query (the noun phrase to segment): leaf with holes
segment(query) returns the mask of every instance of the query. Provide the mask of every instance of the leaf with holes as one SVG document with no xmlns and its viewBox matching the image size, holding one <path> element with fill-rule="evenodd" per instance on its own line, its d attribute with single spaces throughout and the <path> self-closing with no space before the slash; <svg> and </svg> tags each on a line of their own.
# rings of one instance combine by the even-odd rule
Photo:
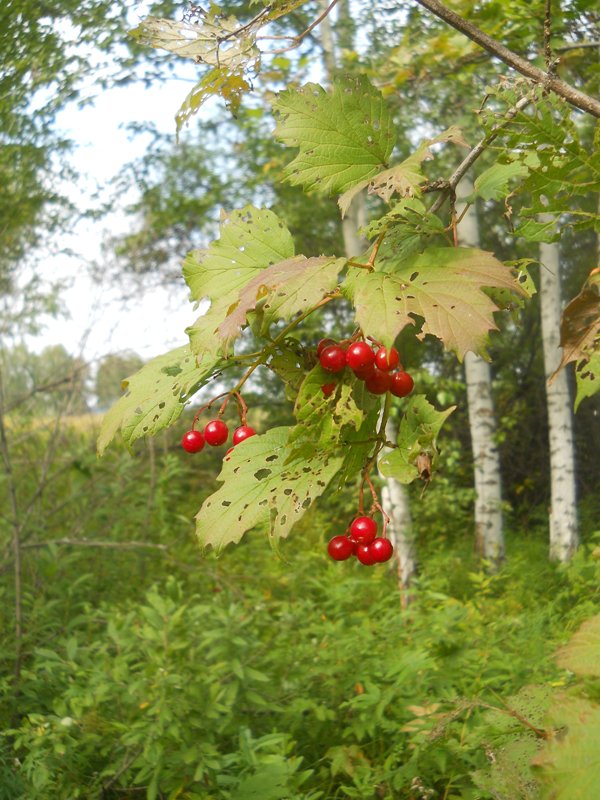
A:
<svg viewBox="0 0 600 800">
<path fill-rule="evenodd" d="M 223 98 L 228 109 L 235 115 L 239 109 L 243 95 L 250 91 L 250 85 L 240 72 L 231 72 L 228 68 L 215 67 L 202 77 L 189 93 L 183 102 L 175 117 L 177 135 L 207 99 L 213 96 L 219 96 Z"/>
<path fill-rule="evenodd" d="M 362 425 L 365 415 L 377 402 L 373 396 L 367 393 L 363 383 L 354 378 L 333 376 L 317 364 L 306 377 L 299 391 L 294 410 L 295 417 L 298 423 L 290 432 L 289 444 L 310 444 L 310 448 L 302 450 L 303 454 L 310 450 L 329 450 L 339 447 L 340 441 L 344 439 L 348 427 L 358 430 Z M 335 381 L 336 387 L 332 394 L 326 397 L 321 387 Z"/>
<path fill-rule="evenodd" d="M 382 475 L 393 478 L 402 483 L 408 484 L 417 478 L 420 473 L 416 461 L 423 452 L 430 458 L 432 468 L 434 467 L 438 453 L 436 445 L 437 437 L 442 426 L 449 415 L 455 410 L 456 406 L 452 406 L 442 411 L 437 411 L 426 399 L 424 395 L 417 395 L 410 398 L 406 407 L 398 429 L 397 448 L 383 456 L 379 462 L 379 469 Z"/>
<path fill-rule="evenodd" d="M 600 391 L 600 350 L 591 354 L 590 359 L 577 362 L 575 370 L 576 382 L 576 396 L 574 406 L 576 412 L 580 404 L 585 398 L 590 397 Z"/>
<path fill-rule="evenodd" d="M 255 529 L 267 532 L 274 541 L 287 536 L 294 525 L 304 514 L 316 498 L 320 496 L 341 466 L 342 459 L 323 452 L 314 453 L 308 461 L 302 457 L 289 460 L 288 436 L 290 431 L 289 427 L 276 427 L 261 435 L 254 436 L 237 445 L 225 461 L 218 479 L 223 485 L 204 502 L 196 518 L 196 531 L 200 544 L 221 551 L 227 544 L 238 542 L 246 532 Z"/>
<path fill-rule="evenodd" d="M 248 205 L 241 209 L 222 215 L 220 237 L 206 249 L 194 251 L 188 255 L 183 264 L 184 276 L 191 292 L 192 299 L 199 302 L 207 297 L 211 302 L 210 309 L 187 330 L 193 352 L 201 354 L 207 352 L 215 354 L 223 349 L 221 340 L 216 336 L 218 328 L 239 301 L 240 291 L 263 270 L 294 255 L 294 245 L 290 232 L 273 212 Z"/>
<path fill-rule="evenodd" d="M 347 190 L 337 202 L 344 217 L 354 197 L 366 187 L 369 194 L 375 194 L 387 203 L 394 194 L 400 197 L 411 197 L 419 192 L 419 188 L 426 180 L 421 167 L 423 161 L 433 158 L 431 146 L 443 142 L 451 142 L 468 147 L 460 129 L 453 126 L 432 139 L 424 140 L 419 146 L 416 151 L 401 163 L 386 169 L 374 176 L 366 179 Z"/>
<path fill-rule="evenodd" d="M 412 259 L 398 264 L 392 252 L 376 262 L 378 269 L 372 272 L 350 267 L 341 291 L 355 304 L 357 322 L 361 328 L 386 346 L 391 346 L 403 327 L 418 324 L 416 318 L 422 318 L 421 335 L 431 334 L 440 339 L 447 349 L 455 351 L 460 361 L 468 350 L 485 355 L 485 345 L 489 331 L 497 328 L 492 314 L 499 308 L 482 289 L 486 287 L 506 288 L 518 295 L 524 295 L 525 291 L 511 271 L 490 253 L 472 248 L 430 248 Z"/>
<path fill-rule="evenodd" d="M 153 435 L 174 423 L 180 416 L 188 400 L 204 385 L 219 368 L 227 364 L 220 359 L 207 356 L 199 361 L 186 345 L 153 359 L 132 376 L 123 380 L 122 387 L 126 392 L 104 416 L 96 446 L 100 456 L 120 429 L 125 444 L 130 445 L 138 439 L 147 435 Z"/>
<path fill-rule="evenodd" d="M 296 314 L 308 310 L 337 286 L 338 274 L 346 263 L 345 259 L 322 256 L 309 259 L 299 255 L 273 265 L 261 271 L 241 289 L 237 303 L 232 304 L 226 318 L 217 329 L 217 333 L 223 342 L 226 350 L 239 333 L 248 313 L 256 308 L 259 302 L 263 320 L 262 324 L 263 332 L 267 331 L 271 322 L 290 318 Z"/>
<path fill-rule="evenodd" d="M 478 196 L 485 200 L 503 200 L 509 193 L 509 182 L 516 178 L 521 178 L 528 175 L 529 171 L 526 165 L 517 162 L 503 164 L 499 163 L 493 165 L 487 169 L 477 177 L 474 183 L 474 193 L 464 200 L 467 202 L 473 203 Z"/>
<path fill-rule="evenodd" d="M 560 345 L 563 349 L 563 355 L 559 366 L 550 379 L 550 383 L 562 368 L 572 361 L 588 363 L 593 356 L 597 357 L 600 352 L 600 268 L 595 268 L 590 274 L 580 292 L 565 308 L 562 315 Z M 595 383 L 597 377 L 594 371 L 592 379 L 588 383 Z"/>
<path fill-rule="evenodd" d="M 579 676 L 600 678 L 600 614 L 584 622 L 568 643 L 557 652 L 556 657 L 557 663 L 561 668 L 569 670 Z"/>
<path fill-rule="evenodd" d="M 417 197 L 403 199 L 397 202 L 387 214 L 373 221 L 363 229 L 362 233 L 370 240 L 377 238 L 380 234 L 386 233 L 378 253 L 378 259 L 388 262 L 392 259 L 397 263 L 413 257 L 424 250 L 434 237 L 446 237 L 444 224 L 438 216 L 430 213 L 423 202 Z"/>
<path fill-rule="evenodd" d="M 563 696 L 553 704 L 550 711 L 550 721 L 557 730 L 557 734 L 547 742 L 544 748 L 533 760 L 533 764 L 540 769 L 536 773 L 542 785 L 540 796 L 543 800 L 589 800 L 596 797 L 600 781 L 600 707 L 584 699 Z"/>
<path fill-rule="evenodd" d="M 285 144 L 299 148 L 299 153 L 286 169 L 287 180 L 294 185 L 302 185 L 307 192 L 315 191 L 321 194 L 340 193 L 378 173 L 385 168 L 396 141 L 391 114 L 378 90 L 373 87 L 365 76 L 356 75 L 335 78 L 332 92 L 327 92 L 317 84 L 307 84 L 298 89 L 282 91 L 273 107 L 280 118 L 274 135 Z"/>
</svg>

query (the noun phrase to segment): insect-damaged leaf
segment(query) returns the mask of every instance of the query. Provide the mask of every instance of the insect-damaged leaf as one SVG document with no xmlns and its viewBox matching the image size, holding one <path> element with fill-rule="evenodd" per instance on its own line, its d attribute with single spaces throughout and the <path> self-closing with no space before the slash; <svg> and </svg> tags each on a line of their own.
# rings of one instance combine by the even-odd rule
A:
<svg viewBox="0 0 600 800">
<path fill-rule="evenodd" d="M 381 270 L 371 272 L 351 267 L 341 290 L 355 305 L 357 323 L 372 336 L 390 347 L 399 333 L 407 325 L 416 323 L 415 317 L 423 318 L 422 335 L 431 334 L 440 339 L 449 350 L 455 351 L 460 360 L 468 350 L 484 354 L 488 331 L 496 329 L 493 314 L 499 308 L 483 290 L 483 286 L 509 289 L 522 296 L 525 291 L 516 279 L 512 270 L 505 266 L 490 253 L 473 248 L 430 247 L 416 257 L 397 264 L 392 258 L 381 265 Z"/>
<path fill-rule="evenodd" d="M 322 194 L 342 192 L 385 169 L 396 140 L 392 117 L 379 91 L 374 88 L 365 76 L 346 76 L 335 79 L 332 93 L 317 84 L 307 84 L 298 89 L 282 92 L 273 107 L 280 117 L 274 135 L 286 144 L 299 147 L 299 153 L 286 169 L 286 176 L 290 183 L 303 186 L 307 192 L 316 191 Z"/>
<path fill-rule="evenodd" d="M 104 416 L 97 444 L 100 455 L 120 429 L 125 442 L 129 444 L 146 435 L 152 435 L 174 423 L 182 412 L 188 399 L 208 380 L 222 362 L 221 359 L 208 356 L 198 360 L 186 345 L 155 358 L 142 367 L 139 371 L 121 382 L 125 393 Z"/>
<path fill-rule="evenodd" d="M 218 329 L 218 335 L 222 340 L 226 348 L 237 337 L 249 311 L 254 310 L 259 302 L 263 320 L 263 328 L 267 328 L 273 320 L 288 319 L 298 313 L 309 309 L 336 287 L 338 275 L 345 263 L 345 259 L 322 256 L 308 259 L 301 255 L 273 265 L 255 275 L 240 291 L 238 302 L 229 309 L 229 313 Z"/>
<path fill-rule="evenodd" d="M 225 460 L 219 478 L 223 485 L 204 502 L 196 518 L 196 532 L 201 545 L 210 546 L 219 551 L 232 542 L 238 542 L 245 533 L 255 528 L 265 532 L 275 540 L 286 537 L 295 523 L 300 519 L 315 499 L 322 494 L 342 463 L 341 457 L 322 452 L 313 453 L 309 459 L 303 456 L 287 460 L 290 453 L 287 443 L 290 427 L 277 427 L 262 435 L 254 436 L 239 444 Z"/>
<path fill-rule="evenodd" d="M 184 261 L 183 270 L 193 300 L 198 301 L 207 298 L 211 301 L 210 309 L 187 330 L 193 352 L 200 354 L 207 351 L 214 354 L 222 350 L 222 341 L 216 335 L 220 324 L 225 320 L 234 305 L 238 303 L 241 290 L 257 275 L 271 265 L 292 257 L 294 253 L 294 245 L 290 232 L 273 212 L 250 205 L 222 216 L 220 238 L 212 243 L 209 248 L 191 252 Z"/>
</svg>

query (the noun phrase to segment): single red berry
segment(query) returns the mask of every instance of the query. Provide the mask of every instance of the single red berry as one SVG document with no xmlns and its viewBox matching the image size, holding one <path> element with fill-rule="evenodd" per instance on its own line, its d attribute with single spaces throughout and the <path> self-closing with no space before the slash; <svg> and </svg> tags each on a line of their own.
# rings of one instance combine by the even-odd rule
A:
<svg viewBox="0 0 600 800">
<path fill-rule="evenodd" d="M 377 537 L 371 542 L 369 546 L 373 560 L 377 563 L 382 563 L 387 561 L 392 557 L 393 551 L 392 543 L 387 539 L 381 537 Z"/>
<path fill-rule="evenodd" d="M 397 397 L 404 397 L 408 395 L 412 392 L 414 386 L 414 382 L 412 378 L 408 373 L 401 371 L 390 375 L 390 390 L 393 395 Z"/>
<path fill-rule="evenodd" d="M 355 545 L 347 536 L 339 535 L 331 539 L 328 544 L 328 552 L 331 558 L 337 561 L 342 561 L 348 559 L 353 554 Z"/>
<path fill-rule="evenodd" d="M 353 370 L 355 376 L 359 379 L 365 381 L 372 377 L 375 373 L 375 365 L 372 363 L 366 367 L 359 369 Z"/>
<path fill-rule="evenodd" d="M 381 347 L 377 352 L 375 356 L 375 362 L 377 367 L 381 370 L 387 372 L 397 368 L 400 362 L 399 352 L 393 347 L 388 350 L 386 347 Z"/>
<path fill-rule="evenodd" d="M 321 388 L 323 394 L 326 398 L 330 396 L 332 394 L 336 387 L 336 383 L 327 383 L 329 384 L 322 385 Z"/>
<path fill-rule="evenodd" d="M 384 394 L 390 389 L 390 377 L 389 373 L 380 370 L 376 368 L 374 374 L 365 380 L 365 386 L 370 393 L 378 395 Z"/>
<path fill-rule="evenodd" d="M 367 544 L 360 544 L 356 546 L 355 553 L 356 556 L 361 563 L 365 565 L 371 565 L 375 563 L 373 556 L 371 552 L 371 546 Z"/>
<path fill-rule="evenodd" d="M 353 540 L 361 544 L 368 544 L 375 539 L 377 532 L 377 523 L 371 517 L 361 516 L 353 521 L 350 527 L 350 535 Z"/>
<path fill-rule="evenodd" d="M 190 430 L 184 434 L 181 443 L 181 445 L 186 452 L 193 453 L 201 451 L 205 444 L 203 435 L 200 431 Z"/>
<path fill-rule="evenodd" d="M 333 373 L 341 372 L 344 368 L 346 363 L 346 354 L 343 348 L 338 345 L 332 345 L 323 349 L 319 357 L 320 363 L 324 370 Z"/>
<path fill-rule="evenodd" d="M 346 362 L 349 367 L 354 370 L 361 370 L 373 364 L 375 360 L 375 355 L 371 347 L 365 341 L 359 341 L 350 345 L 346 353 Z"/>
<path fill-rule="evenodd" d="M 255 435 L 256 431 L 252 428 L 246 425 L 242 425 L 235 430 L 233 434 L 232 440 L 234 446 Z"/>
<path fill-rule="evenodd" d="M 228 435 L 228 427 L 222 420 L 218 419 L 209 422 L 204 429 L 204 438 L 207 444 L 214 446 L 218 446 L 223 444 L 227 441 Z"/>
<path fill-rule="evenodd" d="M 335 340 L 328 338 L 324 338 L 319 341 L 317 345 L 317 355 L 320 356 L 322 351 L 327 347 L 331 346 L 336 344 Z"/>
</svg>

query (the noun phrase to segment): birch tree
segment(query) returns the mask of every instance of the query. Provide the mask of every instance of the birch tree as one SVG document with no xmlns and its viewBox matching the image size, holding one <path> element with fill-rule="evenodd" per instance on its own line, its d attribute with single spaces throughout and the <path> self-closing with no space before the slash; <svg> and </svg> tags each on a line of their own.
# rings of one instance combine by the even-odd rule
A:
<svg viewBox="0 0 600 800">
<path fill-rule="evenodd" d="M 548 379 L 557 369 L 561 360 L 561 350 L 559 346 L 561 309 L 560 264 L 559 246 L 555 243 L 540 243 L 540 292 L 542 335 L 547 404 L 550 466 L 550 498 L 549 517 L 550 555 L 551 559 L 563 562 L 569 561 L 578 547 L 578 532 L 576 502 L 575 467 L 575 453 L 571 401 L 566 370 L 561 370 L 550 383 Z M 554 219 L 549 215 L 541 215 L 541 222 L 550 223 Z"/>
<path fill-rule="evenodd" d="M 475 531 L 477 552 L 496 569 L 502 561 L 505 553 L 503 529 L 500 462 L 496 441 L 496 419 L 492 396 L 491 366 L 482 357 L 472 352 L 467 352 L 464 360 L 465 378 L 467 387 L 468 413 L 474 469 L 475 499 Z M 459 228 L 460 244 L 478 248 L 480 241 L 478 220 L 474 205 L 467 208 Z M 465 197 L 472 193 L 474 184 L 465 176 L 458 187 L 458 197 Z M 462 209 L 456 208 L 459 215 Z"/>
</svg>

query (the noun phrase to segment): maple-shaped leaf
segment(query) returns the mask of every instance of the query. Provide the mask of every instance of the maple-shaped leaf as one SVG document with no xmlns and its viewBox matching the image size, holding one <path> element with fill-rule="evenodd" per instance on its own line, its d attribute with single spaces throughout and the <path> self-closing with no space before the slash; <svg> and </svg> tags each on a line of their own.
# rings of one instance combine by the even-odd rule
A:
<svg viewBox="0 0 600 800">
<path fill-rule="evenodd" d="M 557 369 L 550 378 L 550 383 L 562 368 L 572 361 L 587 363 L 600 353 L 600 268 L 595 268 L 590 274 L 579 294 L 566 306 L 562 314 L 560 334 L 560 345 L 563 349 L 563 356 Z M 595 383 L 597 376 L 592 372 L 591 383 Z"/>
<path fill-rule="evenodd" d="M 526 165 L 518 162 L 513 162 L 504 164 L 498 163 L 493 165 L 487 169 L 477 177 L 474 183 L 474 192 L 462 201 L 472 203 L 478 196 L 485 200 L 503 200 L 509 193 L 509 183 L 515 178 L 522 178 L 527 175 L 529 171 Z"/>
<path fill-rule="evenodd" d="M 567 644 L 558 651 L 556 655 L 557 662 L 560 667 L 569 670 L 579 676 L 600 678 L 600 615 L 596 615 L 583 623 Z"/>
<path fill-rule="evenodd" d="M 316 452 L 308 459 L 302 456 L 289 459 L 290 451 L 287 445 L 290 428 L 276 427 L 261 435 L 254 436 L 237 445 L 225 461 L 218 479 L 223 485 L 204 502 L 196 517 L 196 531 L 200 544 L 221 551 L 227 544 L 238 542 L 246 532 L 255 529 L 267 532 L 274 542 L 287 536 L 294 525 L 322 493 L 341 466 L 342 458 L 328 453 Z"/>
<path fill-rule="evenodd" d="M 340 193 L 378 173 L 385 168 L 396 141 L 391 114 L 380 94 L 363 75 L 336 77 L 332 91 L 328 92 L 317 84 L 307 84 L 298 89 L 288 90 L 280 94 L 273 107 L 280 117 L 274 134 L 284 143 L 299 148 L 299 153 L 285 170 L 289 182 L 295 185 L 302 185 L 307 192 L 315 191 L 322 194 Z"/>
<path fill-rule="evenodd" d="M 103 417 L 97 444 L 97 452 L 100 456 L 120 429 L 124 443 L 130 445 L 142 436 L 153 435 L 174 423 L 180 416 L 187 402 L 211 377 L 223 364 L 221 359 L 208 356 L 198 360 L 187 344 L 151 360 L 136 373 L 121 382 L 125 393 Z"/>
<path fill-rule="evenodd" d="M 217 335 L 218 328 L 238 302 L 241 290 L 263 270 L 294 255 L 294 246 L 291 234 L 273 212 L 248 205 L 241 209 L 222 215 L 219 238 L 206 249 L 194 251 L 187 256 L 183 265 L 183 272 L 193 300 L 198 301 L 208 298 L 211 302 L 210 308 L 187 331 L 193 352 L 200 354 L 207 352 L 215 354 L 222 350 L 222 341 Z"/>
<path fill-rule="evenodd" d="M 237 337 L 249 311 L 254 310 L 259 302 L 263 318 L 262 322 L 263 330 L 274 320 L 287 319 L 310 308 L 336 287 L 338 274 L 346 263 L 345 259 L 325 256 L 310 258 L 299 255 L 273 265 L 259 272 L 240 290 L 238 301 L 232 304 L 225 319 L 217 329 L 218 336 L 222 339 L 226 348 Z"/>
<path fill-rule="evenodd" d="M 354 303 L 357 322 L 365 333 L 380 341 L 386 346 L 391 346 L 402 329 L 409 324 L 417 325 L 417 318 L 422 318 L 421 335 L 430 334 L 440 339 L 447 349 L 454 351 L 461 361 L 468 350 L 485 355 L 485 343 L 489 331 L 497 328 L 492 314 L 499 308 L 482 289 L 486 287 L 509 289 L 519 295 L 526 293 L 512 271 L 490 253 L 474 248 L 430 247 L 417 257 L 395 264 L 392 257 L 382 265 L 385 271 L 369 271 L 350 267 L 341 291 Z"/>
<path fill-rule="evenodd" d="M 424 183 L 426 179 L 422 171 L 422 163 L 433 157 L 431 146 L 438 143 L 452 142 L 468 148 L 468 144 L 464 139 L 461 131 L 457 126 L 453 126 L 434 138 L 425 140 L 421 143 L 415 152 L 402 162 L 358 183 L 343 193 L 338 202 L 343 218 L 354 198 L 360 191 L 366 188 L 369 194 L 375 194 L 387 203 L 394 194 L 400 197 L 410 197 L 419 192 L 419 187 Z"/>
<path fill-rule="evenodd" d="M 241 23 L 233 16 L 226 17 L 216 11 L 216 6 L 193 23 L 159 18 L 151 16 L 142 21 L 138 27 L 131 31 L 131 35 L 142 43 L 160 49 L 164 49 L 179 56 L 192 59 L 197 63 L 205 63 L 215 67 L 227 67 L 232 70 L 247 66 L 251 62 L 255 62 L 261 54 L 255 44 L 255 36 L 251 27 L 246 26 L 243 32 Z"/>
<path fill-rule="evenodd" d="M 397 440 L 397 448 L 386 454 L 379 460 L 379 469 L 382 475 L 393 478 L 402 483 L 409 484 L 419 476 L 421 471 L 417 462 L 421 454 L 427 455 L 429 466 L 434 466 L 437 455 L 436 440 L 442 426 L 449 415 L 455 410 L 456 406 L 452 406 L 442 411 L 437 411 L 426 399 L 424 395 L 417 395 L 410 398 L 406 406 L 399 426 Z"/>
</svg>

